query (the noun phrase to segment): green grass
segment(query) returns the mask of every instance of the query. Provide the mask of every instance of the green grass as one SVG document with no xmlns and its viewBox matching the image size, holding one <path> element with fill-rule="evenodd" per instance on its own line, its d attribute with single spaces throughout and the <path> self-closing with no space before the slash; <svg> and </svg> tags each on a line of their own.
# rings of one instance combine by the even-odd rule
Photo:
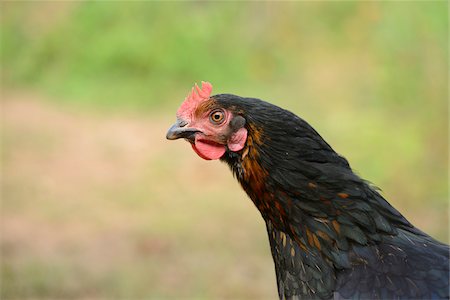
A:
<svg viewBox="0 0 450 300">
<path fill-rule="evenodd" d="M 341 101 L 368 103 L 392 108 L 400 106 L 413 107 L 422 102 L 425 97 L 434 104 L 439 104 L 445 96 L 445 62 L 447 50 L 447 2 L 416 3 L 298 2 L 267 3 L 205 2 L 135 2 L 131 3 L 111 2 L 70 2 L 61 4 L 43 1 L 38 3 L 26 2 L 3 2 L 1 35 L 2 43 L 2 76 L 5 84 L 31 86 L 56 96 L 61 101 L 81 102 L 102 109 L 127 106 L 159 110 L 178 104 L 180 97 L 194 81 L 209 80 L 222 92 L 232 92 L 276 99 L 294 105 L 300 101 L 308 102 L 329 95 L 321 89 L 333 83 L 335 103 Z"/>
</svg>

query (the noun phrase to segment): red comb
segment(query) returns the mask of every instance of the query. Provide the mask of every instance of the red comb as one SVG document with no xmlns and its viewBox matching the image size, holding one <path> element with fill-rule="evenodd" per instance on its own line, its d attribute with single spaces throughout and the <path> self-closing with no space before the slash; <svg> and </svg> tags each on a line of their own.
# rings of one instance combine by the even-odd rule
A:
<svg viewBox="0 0 450 300">
<path fill-rule="evenodd" d="M 202 102 L 201 101 L 209 99 L 210 96 L 212 91 L 212 87 L 211 83 L 202 81 L 201 84 L 201 89 L 196 83 L 194 86 L 191 91 L 186 97 L 184 101 L 178 111 L 178 115 L 183 115 L 190 114 L 190 112 L 194 110 L 198 103 Z"/>
<path fill-rule="evenodd" d="M 202 83 L 202 88 L 200 89 L 197 84 L 192 88 L 191 92 L 185 99 L 185 101 L 192 101 L 197 102 L 201 100 L 208 99 L 211 93 L 212 89 L 212 85 L 208 82 L 203 82 L 202 80 L 201 85 Z"/>
</svg>

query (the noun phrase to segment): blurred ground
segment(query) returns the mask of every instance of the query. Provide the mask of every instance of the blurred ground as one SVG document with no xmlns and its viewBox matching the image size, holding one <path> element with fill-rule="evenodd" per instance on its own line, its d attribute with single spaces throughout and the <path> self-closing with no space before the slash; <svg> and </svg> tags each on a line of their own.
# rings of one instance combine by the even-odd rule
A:
<svg viewBox="0 0 450 300">
<path fill-rule="evenodd" d="M 2 104 L 3 114 L 3 194 L 1 224 L 2 266 L 2 298 L 123 298 L 134 299 L 146 297 L 247 298 L 275 298 L 275 278 L 264 225 L 252 203 L 245 196 L 224 165 L 204 162 L 196 157 L 185 143 L 167 143 L 164 137 L 169 120 L 131 116 L 103 117 L 56 108 L 32 95 L 6 95 Z"/>
</svg>

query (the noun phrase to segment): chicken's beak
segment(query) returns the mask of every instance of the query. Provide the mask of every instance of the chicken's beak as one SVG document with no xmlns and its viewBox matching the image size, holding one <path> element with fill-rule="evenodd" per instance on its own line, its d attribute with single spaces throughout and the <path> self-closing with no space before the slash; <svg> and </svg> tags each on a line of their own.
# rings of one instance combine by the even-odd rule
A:
<svg viewBox="0 0 450 300">
<path fill-rule="evenodd" d="M 173 140 L 177 139 L 182 138 L 188 139 L 190 141 L 194 141 L 195 137 L 195 133 L 200 132 L 200 130 L 193 128 L 187 127 L 187 122 L 179 119 L 172 127 L 170 127 L 165 137 L 169 140 Z"/>
</svg>

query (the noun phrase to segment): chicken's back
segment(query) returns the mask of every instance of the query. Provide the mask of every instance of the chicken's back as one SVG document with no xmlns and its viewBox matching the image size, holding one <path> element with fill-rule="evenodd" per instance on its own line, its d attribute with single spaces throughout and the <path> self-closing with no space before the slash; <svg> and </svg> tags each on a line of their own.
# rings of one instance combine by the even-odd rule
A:
<svg viewBox="0 0 450 300">
<path fill-rule="evenodd" d="M 350 267 L 336 272 L 336 289 L 334 293 L 334 299 L 449 299 L 449 247 L 437 241 L 425 234 L 419 234 L 400 229 L 395 236 L 384 237 L 382 242 L 376 245 L 364 246 L 354 245 L 347 255 L 350 261 Z"/>
</svg>

